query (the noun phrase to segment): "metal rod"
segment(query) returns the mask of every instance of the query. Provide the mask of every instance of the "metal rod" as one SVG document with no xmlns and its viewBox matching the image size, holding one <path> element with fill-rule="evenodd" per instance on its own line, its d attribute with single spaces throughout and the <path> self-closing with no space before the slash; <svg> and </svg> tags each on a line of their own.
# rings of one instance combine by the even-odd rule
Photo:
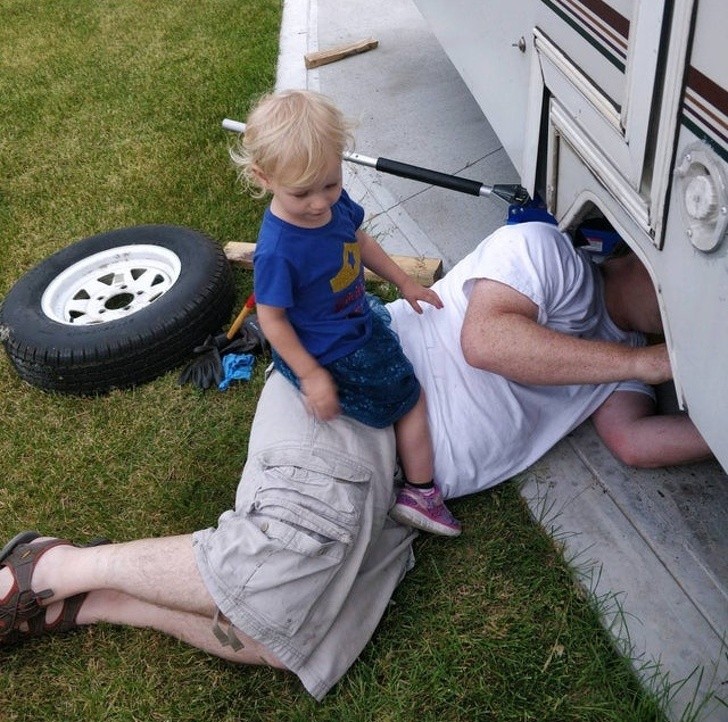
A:
<svg viewBox="0 0 728 722">
<path fill-rule="evenodd" d="M 374 158 L 346 151 L 343 155 L 344 160 L 375 169 L 382 172 L 422 182 L 471 195 L 486 197 L 493 195 L 510 204 L 525 205 L 530 199 L 528 193 L 523 187 L 517 184 L 503 184 L 490 186 L 476 181 L 409 164 L 386 158 Z M 246 127 L 244 123 L 227 118 L 222 121 L 222 127 L 227 130 L 243 134 Z"/>
</svg>

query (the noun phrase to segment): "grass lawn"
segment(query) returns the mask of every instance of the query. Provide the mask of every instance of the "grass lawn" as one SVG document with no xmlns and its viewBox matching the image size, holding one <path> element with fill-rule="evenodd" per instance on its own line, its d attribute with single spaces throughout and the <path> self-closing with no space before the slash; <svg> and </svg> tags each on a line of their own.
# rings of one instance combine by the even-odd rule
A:
<svg viewBox="0 0 728 722">
<path fill-rule="evenodd" d="M 416 543 L 417 566 L 400 587 L 374 639 L 347 676 L 320 705 L 311 700 L 294 677 L 276 671 L 235 667 L 152 631 L 101 626 L 64 637 L 46 638 L 13 650 L 0 650 L 0 719 L 4 722 L 78 720 L 345 720 L 661 721 L 656 700 L 644 694 L 626 662 L 616 655 L 594 612 L 551 542 L 532 521 L 513 483 L 452 505 L 467 531 L 455 541 L 424 537 Z M 254 240 L 263 206 L 237 189 L 220 121 L 224 117 L 244 118 L 251 99 L 273 86 L 281 8 L 278 0 L 48 0 L 41 4 L 18 0 L 0 0 L 0 299 L 27 269 L 64 245 L 101 231 L 143 223 L 170 223 L 198 228 L 221 243 Z M 19 381 L 3 353 L 0 359 L 0 540 L 29 527 L 82 541 L 99 534 L 118 540 L 181 533 L 215 524 L 218 514 L 231 505 L 262 378 L 262 363 L 251 382 L 222 393 L 177 387 L 175 373 L 134 390 L 86 399 L 48 395 Z M 240 305 L 251 289 L 250 273 L 235 271 Z"/>
</svg>

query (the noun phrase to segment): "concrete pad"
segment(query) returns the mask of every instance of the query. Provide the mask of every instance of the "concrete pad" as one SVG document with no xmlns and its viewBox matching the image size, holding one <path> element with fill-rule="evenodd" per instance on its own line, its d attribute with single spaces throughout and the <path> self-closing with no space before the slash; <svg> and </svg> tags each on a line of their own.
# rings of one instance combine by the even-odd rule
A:
<svg viewBox="0 0 728 722">
<path fill-rule="evenodd" d="M 654 677 L 654 661 L 661 661 L 661 673 L 674 683 L 686 680 L 682 686 L 677 686 L 669 708 L 673 719 L 682 719 L 681 714 L 713 691 L 719 693 L 728 676 L 725 641 L 728 616 L 728 561 L 725 524 L 728 513 L 728 487 L 724 473 L 716 462 L 656 470 L 635 471 L 615 461 L 587 422 L 524 474 L 522 493 L 537 520 L 559 541 L 585 587 L 602 603 L 604 624 L 613 633 L 621 651 L 629 655 L 653 689 L 660 690 L 664 676 Z M 728 710 L 713 700 L 699 718 L 716 722 L 728 720 Z"/>
<path fill-rule="evenodd" d="M 487 185 L 518 182 L 518 178 L 489 124 L 412 2 L 374 0 L 363 11 L 356 3 L 330 0 L 290 0 L 285 6 L 278 88 L 305 87 L 327 93 L 347 115 L 357 121 L 355 152 L 372 157 L 383 157 L 479 181 Z M 442 255 L 445 271 L 506 219 L 507 205 L 500 199 L 471 196 L 347 164 L 346 172 L 359 178 L 368 190 L 346 177 L 346 187 L 365 208 L 370 228 L 379 228 L 378 238 L 388 253 L 437 256 L 437 246 L 448 249 Z M 379 42 L 378 48 L 306 72 L 304 54 L 371 37 Z M 401 223 L 402 236 L 396 231 Z"/>
</svg>

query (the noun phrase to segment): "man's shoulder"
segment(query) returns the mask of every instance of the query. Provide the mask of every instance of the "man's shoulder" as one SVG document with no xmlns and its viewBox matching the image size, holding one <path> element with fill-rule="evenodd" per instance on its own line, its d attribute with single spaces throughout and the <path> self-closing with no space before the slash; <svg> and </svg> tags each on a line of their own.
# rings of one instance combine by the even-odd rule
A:
<svg viewBox="0 0 728 722">
<path fill-rule="evenodd" d="M 500 227 L 483 242 L 511 243 L 520 239 L 529 244 L 552 244 L 557 248 L 574 248 L 569 236 L 554 224 L 543 222 L 526 222 L 515 224 L 508 224 Z"/>
<path fill-rule="evenodd" d="M 502 226 L 486 237 L 462 263 L 463 268 L 477 271 L 484 271 L 497 266 L 516 267 L 529 266 L 541 267 L 564 263 L 576 257 L 576 252 L 569 236 L 554 225 L 541 222 L 529 222 Z"/>
</svg>

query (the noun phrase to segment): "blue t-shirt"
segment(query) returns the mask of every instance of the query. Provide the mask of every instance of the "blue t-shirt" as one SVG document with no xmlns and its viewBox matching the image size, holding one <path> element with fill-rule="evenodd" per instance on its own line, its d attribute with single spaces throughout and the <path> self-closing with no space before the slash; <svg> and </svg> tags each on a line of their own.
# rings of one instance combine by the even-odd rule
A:
<svg viewBox="0 0 728 722">
<path fill-rule="evenodd" d="M 342 190 L 340 198 L 332 207 L 332 219 L 324 227 L 311 229 L 297 227 L 275 216 L 268 208 L 265 212 L 254 253 L 254 281 L 256 301 L 262 304 L 286 309 L 288 318 L 304 347 L 323 365 L 342 357 L 362 347 L 372 334 L 369 306 L 365 299 L 365 289 L 359 245 L 354 235 L 364 219 L 364 210 Z"/>
</svg>

